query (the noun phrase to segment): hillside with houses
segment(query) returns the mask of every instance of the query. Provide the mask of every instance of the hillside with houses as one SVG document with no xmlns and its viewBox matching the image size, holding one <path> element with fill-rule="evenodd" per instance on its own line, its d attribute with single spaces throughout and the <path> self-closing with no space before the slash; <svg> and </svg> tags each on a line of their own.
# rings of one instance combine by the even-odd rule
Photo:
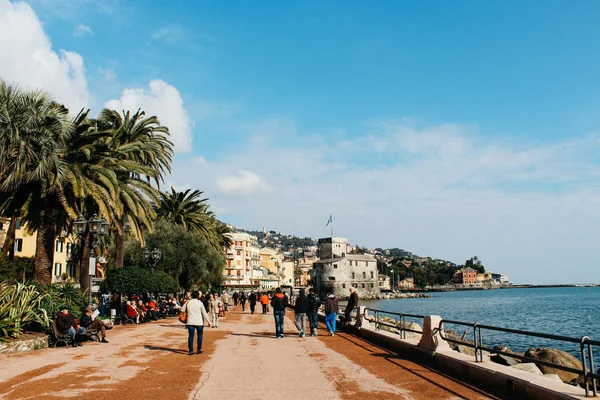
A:
<svg viewBox="0 0 600 400">
<path fill-rule="evenodd" d="M 368 255 L 374 257 L 377 263 L 378 281 L 379 288 L 384 291 L 393 289 L 400 290 L 446 290 L 492 288 L 510 286 L 508 278 L 499 271 L 493 271 L 485 266 L 477 256 L 472 257 L 461 264 L 457 264 L 450 261 L 418 255 L 400 248 L 369 248 L 358 245 L 348 244 L 345 251 L 349 255 Z M 283 273 L 289 277 L 281 283 L 293 286 L 310 286 L 313 278 L 314 265 L 321 257 L 317 240 L 307 237 L 301 237 L 264 229 L 260 231 L 252 231 L 236 230 L 256 238 L 257 245 L 262 249 L 269 249 L 270 253 L 278 254 L 281 259 L 281 264 L 286 266 L 288 271 Z"/>
</svg>

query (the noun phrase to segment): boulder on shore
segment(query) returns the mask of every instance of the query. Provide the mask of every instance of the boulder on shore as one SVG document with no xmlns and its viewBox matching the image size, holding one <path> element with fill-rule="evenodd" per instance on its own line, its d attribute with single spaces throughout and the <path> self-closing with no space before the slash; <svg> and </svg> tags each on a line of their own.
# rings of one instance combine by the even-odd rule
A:
<svg viewBox="0 0 600 400">
<path fill-rule="evenodd" d="M 519 364 L 510 366 L 510 368 L 518 369 L 524 371 L 535 374 L 536 375 L 541 376 L 545 375 L 542 372 L 535 363 L 521 363 Z"/>
<path fill-rule="evenodd" d="M 530 348 L 525 352 L 524 356 L 537 360 L 555 363 L 563 366 L 581 370 L 582 368 L 582 364 L 578 359 L 568 352 L 552 348 Z M 564 383 L 569 383 L 580 378 L 580 374 L 573 373 L 535 363 L 544 374 L 557 374 Z"/>
<path fill-rule="evenodd" d="M 504 354 L 492 353 L 490 359 L 491 361 L 502 365 L 509 366 L 517 365 L 521 362 L 518 358 L 514 358 Z M 494 350 L 512 354 L 516 354 L 507 347 L 503 346 L 494 346 Z"/>
</svg>

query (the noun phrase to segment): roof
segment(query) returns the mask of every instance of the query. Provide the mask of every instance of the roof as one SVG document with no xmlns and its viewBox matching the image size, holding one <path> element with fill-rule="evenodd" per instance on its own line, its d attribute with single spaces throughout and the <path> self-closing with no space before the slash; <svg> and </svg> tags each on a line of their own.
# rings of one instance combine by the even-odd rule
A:
<svg viewBox="0 0 600 400">
<path fill-rule="evenodd" d="M 477 271 L 473 269 L 474 268 L 468 267 L 466 268 L 464 268 L 463 271 Z"/>
<path fill-rule="evenodd" d="M 278 252 L 278 251 L 269 247 L 265 247 L 260 249 L 259 254 L 269 254 L 274 255 L 280 252 Z"/>
</svg>

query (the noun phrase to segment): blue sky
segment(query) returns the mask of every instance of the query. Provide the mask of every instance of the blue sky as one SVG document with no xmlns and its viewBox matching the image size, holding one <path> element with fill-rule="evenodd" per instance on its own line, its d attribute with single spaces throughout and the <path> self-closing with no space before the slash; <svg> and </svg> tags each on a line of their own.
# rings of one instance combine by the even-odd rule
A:
<svg viewBox="0 0 600 400">
<path fill-rule="evenodd" d="M 178 149 L 174 169 L 166 184 L 203 189 L 222 220 L 257 230 L 262 227 L 315 237 L 329 234 L 323 226 L 333 211 L 336 233 L 364 246 L 403 247 L 415 253 L 462 262 L 476 253 L 491 270 L 508 273 L 513 281 L 539 283 L 600 281 L 600 271 L 593 263 L 600 219 L 598 177 L 600 106 L 600 4 L 592 1 L 452 1 L 412 2 L 282 1 L 183 2 L 39 0 L 23 3 L 0 0 L 0 22 L 12 26 L 13 40 L 0 45 L 0 76 L 27 86 L 43 86 L 73 108 L 86 105 L 96 112 L 106 105 L 117 108 L 143 107 L 170 127 Z M 576 272 L 565 278 L 565 264 Z"/>
</svg>

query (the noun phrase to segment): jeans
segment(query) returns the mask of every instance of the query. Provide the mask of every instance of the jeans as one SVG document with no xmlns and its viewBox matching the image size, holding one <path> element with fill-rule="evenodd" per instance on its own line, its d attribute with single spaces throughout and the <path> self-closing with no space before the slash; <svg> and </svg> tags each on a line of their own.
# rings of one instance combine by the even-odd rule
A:
<svg viewBox="0 0 600 400">
<path fill-rule="evenodd" d="M 71 336 L 71 338 L 75 339 L 77 333 L 78 334 L 83 335 L 86 333 L 86 329 L 82 327 L 79 327 L 77 331 L 72 327 L 70 327 L 70 328 L 63 332 L 61 333 Z"/>
<path fill-rule="evenodd" d="M 218 327 L 218 315 L 220 314 L 212 312 L 212 320 L 213 326 Z"/>
<path fill-rule="evenodd" d="M 193 349 L 194 349 L 193 345 L 194 337 L 194 331 L 197 331 L 197 350 L 199 353 L 202 349 L 203 332 L 204 326 L 199 326 L 187 325 L 188 335 L 189 333 L 188 340 L 188 347 L 189 353 L 193 353 Z"/>
<path fill-rule="evenodd" d="M 295 325 L 298 331 L 303 332 L 305 332 L 306 328 L 306 313 L 296 313 L 295 316 Z"/>
<path fill-rule="evenodd" d="M 318 313 L 314 311 L 312 311 L 308 314 L 311 333 L 312 335 L 318 328 Z"/>
<path fill-rule="evenodd" d="M 327 327 L 329 331 L 335 333 L 336 329 L 336 323 L 337 315 L 336 313 L 332 313 L 330 314 L 326 314 L 325 318 L 325 322 Z"/>
<path fill-rule="evenodd" d="M 267 304 L 262 304 L 262 312 L 263 314 L 267 314 Z"/>
<path fill-rule="evenodd" d="M 256 303 L 250 302 L 250 306 L 251 314 L 254 314 Z"/>
<path fill-rule="evenodd" d="M 285 311 L 283 310 L 274 310 L 273 314 L 274 314 L 276 332 L 276 336 L 279 337 L 279 336 L 283 336 L 284 330 L 284 323 Z"/>
</svg>

